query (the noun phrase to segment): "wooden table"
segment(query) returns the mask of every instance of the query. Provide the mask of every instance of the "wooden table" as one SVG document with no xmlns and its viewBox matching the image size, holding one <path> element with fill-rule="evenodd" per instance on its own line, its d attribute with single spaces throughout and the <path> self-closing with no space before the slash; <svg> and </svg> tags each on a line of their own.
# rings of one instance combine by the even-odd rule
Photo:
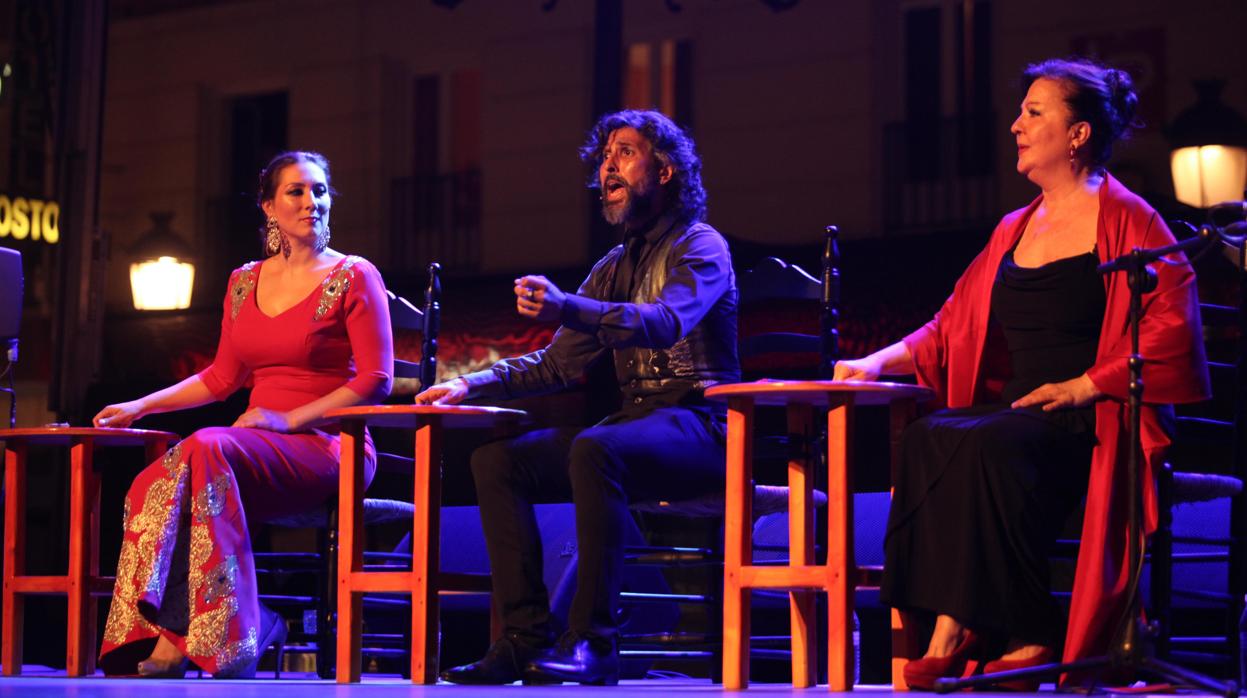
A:
<svg viewBox="0 0 1247 698">
<path fill-rule="evenodd" d="M 350 407 L 331 410 L 325 416 L 339 420 L 342 426 L 339 507 L 337 683 L 359 682 L 361 671 L 362 596 L 367 592 L 410 593 L 412 602 L 411 624 L 411 680 L 418 685 L 437 682 L 439 645 L 439 588 L 445 587 L 445 577 L 439 574 L 439 538 L 441 487 L 440 449 L 443 430 L 450 428 L 512 428 L 528 417 L 524 411 L 494 407 L 453 405 L 384 405 Z M 412 571 L 364 572 L 363 563 L 364 430 L 366 426 L 415 429 L 412 552 Z"/>
<path fill-rule="evenodd" d="M 179 437 L 173 433 L 140 429 L 44 427 L 36 428 L 0 429 L 0 440 L 5 441 L 5 529 L 4 533 L 3 630 L 0 636 L 0 662 L 5 676 L 20 675 L 22 669 L 24 596 L 31 594 L 65 594 L 68 598 L 66 669 L 68 677 L 94 674 L 96 653 L 95 643 L 96 613 L 94 596 L 111 594 L 114 579 L 100 576 L 98 555 L 100 479 L 93 469 L 94 450 L 104 447 L 144 447 L 146 463 L 155 462 Z M 70 447 L 69 555 L 67 575 L 30 576 L 25 574 L 25 525 L 27 456 L 29 446 Z"/>
<path fill-rule="evenodd" d="M 895 431 L 912 415 L 915 401 L 933 398 L 932 390 L 912 385 L 881 382 L 795 381 L 762 381 L 713 386 L 705 391 L 708 398 L 728 402 L 724 575 L 723 682 L 727 690 L 741 690 L 749 685 L 750 589 L 786 589 L 790 591 L 793 686 L 802 688 L 817 684 L 817 634 L 809 631 L 815 627 L 815 592 L 826 591 L 828 598 L 828 670 L 830 691 L 845 691 L 853 688 L 854 658 L 851 635 L 854 590 L 861 577 L 853 559 L 853 491 L 850 466 L 853 408 L 858 405 L 891 405 Z M 753 566 L 752 561 L 752 447 L 754 410 L 756 405 L 786 407 L 789 434 L 815 435 L 815 409 L 827 409 L 828 524 L 826 565 L 814 565 L 812 482 L 812 453 L 789 460 L 789 564 L 785 566 Z"/>
</svg>

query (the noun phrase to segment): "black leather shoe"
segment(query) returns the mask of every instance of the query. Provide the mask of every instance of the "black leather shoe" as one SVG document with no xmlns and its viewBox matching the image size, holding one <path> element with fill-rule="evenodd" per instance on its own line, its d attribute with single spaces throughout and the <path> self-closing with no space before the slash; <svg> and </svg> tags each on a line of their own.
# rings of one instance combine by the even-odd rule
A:
<svg viewBox="0 0 1247 698">
<path fill-rule="evenodd" d="M 564 634 L 555 647 L 529 661 L 523 672 L 527 683 L 570 682 L 593 685 L 617 685 L 619 678 L 619 661 L 617 648 L 614 641 L 569 632 Z"/>
<path fill-rule="evenodd" d="M 448 669 L 440 673 L 439 678 L 444 681 L 460 684 L 483 685 L 499 685 L 512 683 L 524 678 L 523 671 L 527 663 L 541 654 L 546 648 L 533 646 L 517 639 L 514 634 L 508 633 L 493 643 L 482 659 L 472 663 Z"/>
</svg>

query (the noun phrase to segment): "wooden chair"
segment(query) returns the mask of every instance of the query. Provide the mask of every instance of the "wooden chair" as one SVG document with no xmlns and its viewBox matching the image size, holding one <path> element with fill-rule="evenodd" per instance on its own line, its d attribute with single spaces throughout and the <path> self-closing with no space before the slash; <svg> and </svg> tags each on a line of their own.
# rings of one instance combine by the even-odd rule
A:
<svg viewBox="0 0 1247 698">
<path fill-rule="evenodd" d="M 749 367 L 785 359 L 787 373 L 808 377 L 830 377 L 838 349 L 837 329 L 839 285 L 837 229 L 830 225 L 825 232 L 820 280 L 800 267 L 769 256 L 737 279 L 741 314 L 783 306 L 817 316 L 819 331 L 812 333 L 769 328 L 743 335 L 738 344 L 741 361 Z M 629 564 L 665 568 L 700 568 L 710 572 L 703 581 L 708 587 L 678 594 L 622 592 L 622 604 L 680 603 L 708 608 L 706 630 L 622 636 L 620 648 L 621 659 L 642 659 L 672 661 L 709 661 L 712 680 L 721 680 L 721 590 L 724 555 L 720 537 L 725 509 L 724 494 L 717 493 L 689 500 L 636 502 L 630 508 L 637 514 L 713 521 L 714 539 L 693 547 L 648 546 L 628 548 L 625 554 Z M 759 439 L 754 453 L 758 460 L 785 462 L 792 452 L 820 452 L 821 430 L 799 431 L 788 429 L 787 433 Z M 757 484 L 749 494 L 752 520 L 788 510 L 789 487 Z M 786 660 L 790 655 L 787 636 L 758 637 L 753 657 Z M 812 491 L 811 515 L 826 502 L 826 494 L 816 489 Z"/>
<path fill-rule="evenodd" d="M 338 526 L 338 501 L 332 500 L 320 509 L 283 518 L 269 524 L 285 528 L 314 528 L 318 530 L 318 550 L 313 553 L 256 553 L 257 567 L 267 565 L 272 573 L 311 572 L 318 577 L 314 598 L 285 594 L 261 594 L 261 600 L 278 606 L 311 606 L 315 609 L 314 643 L 287 648 L 287 652 L 312 651 L 316 656 L 316 672 L 323 679 L 334 677 L 337 602 Z M 391 326 L 396 333 L 402 331 L 418 332 L 421 336 L 421 361 L 415 362 L 395 358 L 395 379 L 418 379 L 420 391 L 436 383 L 436 374 L 441 292 L 440 265 L 433 263 L 428 266 L 429 277 L 423 308 L 417 308 L 407 300 L 388 291 Z M 374 526 L 411 521 L 414 511 L 413 502 L 386 498 L 365 498 L 362 503 L 362 526 Z M 407 638 L 383 634 L 365 635 L 363 653 L 381 656 L 407 653 Z M 414 463 L 412 458 L 390 453 L 377 452 L 377 475 L 410 480 Z M 402 568 L 411 564 L 411 556 L 380 551 L 365 551 L 361 554 L 370 569 Z M 363 600 L 364 606 L 390 612 L 408 610 L 408 602 L 371 595 Z"/>
<path fill-rule="evenodd" d="M 1247 534 L 1242 482 L 1247 478 L 1247 314 L 1242 310 L 1247 299 L 1247 278 L 1239 277 L 1240 307 L 1201 303 L 1201 315 L 1214 395 L 1209 402 L 1177 408 L 1177 433 L 1165 467 L 1157 476 L 1159 524 L 1151 539 L 1151 616 L 1160 623 L 1161 633 L 1157 641 L 1157 653 L 1176 660 L 1223 667 L 1227 675 L 1236 675 L 1241 650 L 1238 624 L 1247 587 L 1247 573 L 1243 539 Z M 1221 636 L 1174 635 L 1172 606 L 1175 595 L 1225 609 L 1207 615 L 1225 622 Z M 1228 520 L 1209 521 L 1211 532 L 1174 535 L 1174 507 L 1229 499 Z M 1174 569 L 1184 565 L 1198 565 L 1196 574 L 1214 572 L 1213 566 L 1226 565 L 1227 583 L 1224 591 L 1190 588 L 1174 582 Z M 1183 546 L 1184 552 L 1174 552 L 1175 544 Z"/>
</svg>

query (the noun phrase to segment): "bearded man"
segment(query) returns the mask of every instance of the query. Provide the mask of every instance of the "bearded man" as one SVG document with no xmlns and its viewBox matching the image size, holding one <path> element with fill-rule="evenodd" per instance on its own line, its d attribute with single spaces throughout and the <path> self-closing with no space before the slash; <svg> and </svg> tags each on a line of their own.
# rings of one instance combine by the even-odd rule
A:
<svg viewBox="0 0 1247 698">
<path fill-rule="evenodd" d="M 600 189 L 603 218 L 622 229 L 623 242 L 600 259 L 576 293 L 566 293 L 541 275 L 522 276 L 514 284 L 518 313 L 535 320 L 561 323 L 547 347 L 437 385 L 416 396 L 417 403 L 453 404 L 469 398 L 509 398 L 557 391 L 579 383 L 595 359 L 611 354 L 623 402 L 618 411 L 588 429 L 549 428 L 485 445 L 474 452 L 471 464 L 490 561 L 494 597 L 506 629 L 481 660 L 442 672 L 444 681 L 473 684 L 576 682 L 615 685 L 619 676 L 617 612 L 629 500 L 682 499 L 722 489 L 724 478 L 724 409 L 703 397 L 707 386 L 740 380 L 737 347 L 737 292 L 726 239 L 704 222 L 706 195 L 701 183 L 701 164 L 692 139 L 666 116 L 654 111 L 623 111 L 603 116 L 590 132 L 580 157 L 595 170 L 589 186 Z M 533 503 L 562 497 L 574 502 L 578 548 L 577 587 L 561 638 L 562 621 L 551 616 Z"/>
</svg>

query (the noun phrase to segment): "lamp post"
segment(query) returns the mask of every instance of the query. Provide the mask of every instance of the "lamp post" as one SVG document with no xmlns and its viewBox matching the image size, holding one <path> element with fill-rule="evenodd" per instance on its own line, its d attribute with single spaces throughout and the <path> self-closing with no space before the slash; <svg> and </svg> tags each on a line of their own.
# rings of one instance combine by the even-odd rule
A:
<svg viewBox="0 0 1247 698">
<path fill-rule="evenodd" d="M 1197 80 L 1194 84 L 1198 96 L 1196 104 L 1179 114 L 1167 131 L 1173 149 L 1171 155 L 1171 170 L 1176 198 L 1184 204 L 1203 209 L 1225 201 L 1242 199 L 1247 182 L 1247 120 L 1220 100 L 1224 80 Z"/>
<path fill-rule="evenodd" d="M 190 307 L 194 276 L 193 256 L 188 245 L 171 229 L 170 222 L 173 216 L 171 212 L 151 213 L 152 229 L 146 232 L 131 249 L 130 279 L 133 301 L 136 310 L 175 310 Z"/>
</svg>

